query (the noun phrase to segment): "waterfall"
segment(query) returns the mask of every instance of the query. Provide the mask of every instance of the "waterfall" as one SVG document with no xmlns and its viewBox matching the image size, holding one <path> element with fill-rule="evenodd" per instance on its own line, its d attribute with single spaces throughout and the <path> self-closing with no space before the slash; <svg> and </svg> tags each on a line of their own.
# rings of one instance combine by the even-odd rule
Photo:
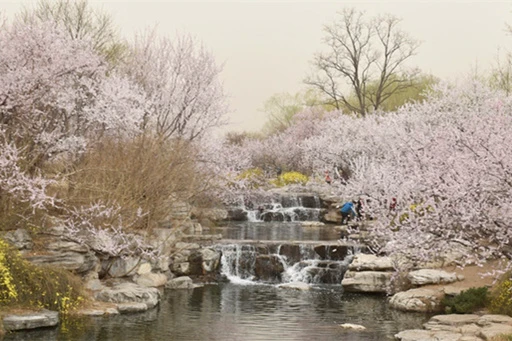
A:
<svg viewBox="0 0 512 341">
<path fill-rule="evenodd" d="M 352 256 L 353 248 L 342 245 L 332 245 L 324 243 L 311 244 L 286 242 L 285 244 L 260 243 L 256 244 L 239 244 L 217 245 L 216 248 L 222 252 L 221 260 L 222 274 L 228 278 L 231 282 L 247 284 L 258 283 L 277 284 L 295 282 L 302 282 L 310 284 L 340 284 Z"/>
<path fill-rule="evenodd" d="M 284 222 L 307 221 L 319 221 L 321 213 L 322 205 L 320 198 L 316 195 L 310 194 L 300 194 L 286 193 L 278 196 L 268 197 L 265 199 L 260 198 L 253 201 L 241 199 L 242 205 L 228 209 L 228 220 L 238 221 L 261 222 L 280 221 Z"/>
</svg>

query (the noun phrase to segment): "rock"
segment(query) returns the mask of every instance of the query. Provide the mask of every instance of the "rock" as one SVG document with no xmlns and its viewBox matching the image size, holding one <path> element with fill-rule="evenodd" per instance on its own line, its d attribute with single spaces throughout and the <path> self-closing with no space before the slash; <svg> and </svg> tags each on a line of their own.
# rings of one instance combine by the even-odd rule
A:
<svg viewBox="0 0 512 341">
<path fill-rule="evenodd" d="M 86 273 L 96 268 L 98 260 L 93 252 L 84 253 L 70 252 L 49 252 L 48 254 L 40 255 L 32 255 L 24 257 L 29 261 L 36 264 L 48 264 L 66 269 L 81 274 Z"/>
<path fill-rule="evenodd" d="M 117 304 L 117 310 L 118 310 L 120 314 L 133 313 L 142 312 L 148 310 L 148 306 L 144 303 L 119 303 L 121 304 Z"/>
<path fill-rule="evenodd" d="M 477 335 L 479 336 L 485 340 L 491 340 L 492 338 L 497 336 L 501 334 L 512 334 L 512 326 L 510 325 L 500 324 L 496 323 L 492 323 L 488 325 L 487 324 L 484 328 L 483 326 L 481 330 Z"/>
<path fill-rule="evenodd" d="M 160 292 L 155 288 L 143 287 L 133 283 L 126 282 L 117 285 L 111 288 L 105 288 L 97 293 L 96 292 L 95 298 L 100 301 L 116 303 L 146 303 L 147 309 L 152 308 L 158 304 L 160 299 Z"/>
<path fill-rule="evenodd" d="M 313 221 L 303 221 L 299 223 L 301 224 L 300 225 L 304 227 L 320 227 L 325 226 L 325 223 L 321 222 Z"/>
<path fill-rule="evenodd" d="M 391 297 L 390 302 L 391 307 L 398 310 L 424 312 L 433 312 L 438 311 L 442 308 L 440 303 L 444 295 L 443 291 L 430 289 L 418 288 L 402 292 L 397 293 Z"/>
<path fill-rule="evenodd" d="M 47 247 L 48 249 L 57 252 L 69 252 L 86 253 L 90 251 L 89 247 L 85 244 L 80 244 L 75 242 L 67 241 L 55 241 L 50 243 L 49 243 Z"/>
<path fill-rule="evenodd" d="M 461 341 L 462 334 L 444 331 L 436 332 L 424 330 L 418 330 L 409 330 L 403 331 L 395 335 L 395 338 L 402 341 Z"/>
<path fill-rule="evenodd" d="M 24 229 L 19 228 L 14 231 L 9 231 L 4 235 L 4 239 L 12 245 L 19 250 L 28 250 L 32 249 L 33 245 L 32 239 L 28 231 Z"/>
<path fill-rule="evenodd" d="M 245 210 L 241 208 L 232 208 L 227 211 L 227 215 L 226 220 L 233 221 L 246 221 L 248 218 L 248 212 Z"/>
<path fill-rule="evenodd" d="M 289 282 L 291 283 L 286 283 L 278 285 L 279 288 L 294 289 L 294 290 L 307 291 L 311 289 L 310 285 L 306 284 L 308 283 L 300 282 Z"/>
<path fill-rule="evenodd" d="M 203 218 L 208 219 L 212 221 L 217 222 L 225 220 L 228 218 L 228 211 L 224 209 L 214 208 L 202 208 L 194 207 L 192 210 L 192 215 L 194 216 Z"/>
<path fill-rule="evenodd" d="M 181 262 L 179 263 L 173 263 L 171 266 L 171 271 L 175 274 L 179 276 L 186 276 L 191 274 L 190 267 L 190 263 L 188 262 Z"/>
<path fill-rule="evenodd" d="M 497 323 L 501 323 L 505 324 L 512 325 L 512 317 L 504 315 L 499 315 L 487 314 L 489 315 L 485 315 L 481 316 L 477 323 L 478 325 L 482 326 L 486 326 L 490 324 Z"/>
<path fill-rule="evenodd" d="M 117 278 L 122 277 L 133 275 L 137 274 L 138 267 L 140 264 L 140 258 L 136 257 L 117 257 L 115 258 L 111 258 L 102 262 L 102 269 L 107 272 L 107 274 L 111 277 Z"/>
<path fill-rule="evenodd" d="M 390 257 L 379 257 L 375 255 L 371 254 L 364 254 L 360 253 L 355 255 L 352 262 L 349 266 L 349 270 L 366 271 L 390 271 L 394 269 L 393 262 Z"/>
<path fill-rule="evenodd" d="M 262 281 L 273 282 L 280 282 L 282 272 L 284 271 L 284 266 L 280 258 L 275 255 L 257 255 L 254 266 L 254 271 L 257 278 Z"/>
<path fill-rule="evenodd" d="M 361 325 L 354 324 L 348 323 L 343 323 L 345 324 L 340 324 L 340 326 L 341 328 L 346 329 L 357 331 L 361 331 L 366 330 L 366 327 L 365 327 Z"/>
<path fill-rule="evenodd" d="M 152 268 L 151 264 L 147 263 L 142 263 L 138 268 L 137 273 L 138 275 L 142 275 L 147 274 L 151 272 Z"/>
<path fill-rule="evenodd" d="M 196 287 L 193 282 L 191 278 L 187 276 L 181 276 L 183 277 L 178 277 L 170 280 L 166 283 L 165 287 L 168 289 L 193 289 Z"/>
<path fill-rule="evenodd" d="M 478 322 L 480 318 L 478 315 L 472 314 L 448 314 L 446 315 L 438 315 L 431 318 L 425 325 L 425 329 L 436 329 L 440 325 L 456 326 L 458 327 L 469 324 L 474 324 Z"/>
<path fill-rule="evenodd" d="M 78 312 L 77 311 L 77 315 L 86 316 L 101 316 L 105 315 L 105 311 L 104 310 L 96 309 L 85 309 Z"/>
<path fill-rule="evenodd" d="M 15 331 L 28 329 L 32 329 L 44 327 L 51 327 L 56 326 L 59 322 L 59 313 L 54 311 L 44 310 L 43 311 L 20 315 L 8 315 L 3 318 L 3 326 L 6 331 Z"/>
<path fill-rule="evenodd" d="M 449 315 L 441 315 L 433 316 L 424 326 L 426 330 L 409 330 L 403 331 L 395 335 L 396 339 L 404 341 L 416 341 L 420 340 L 425 341 L 436 341 L 440 340 L 451 341 L 476 341 L 489 340 L 501 334 L 512 334 L 512 317 L 501 315 L 485 315 L 481 316 L 474 314 L 451 314 Z"/>
<path fill-rule="evenodd" d="M 164 286 L 167 282 L 168 279 L 166 275 L 161 273 L 145 273 L 135 278 L 135 282 L 139 285 L 145 287 L 159 287 Z"/>
<path fill-rule="evenodd" d="M 367 271 L 359 272 L 347 271 L 341 283 L 345 291 L 350 292 L 357 292 L 380 293 L 386 293 L 389 287 L 392 275 L 393 274 L 389 272 Z"/>
<path fill-rule="evenodd" d="M 407 276 L 411 283 L 411 284 L 420 286 L 430 284 L 439 284 L 452 283 L 458 280 L 456 273 L 449 273 L 445 271 L 441 270 L 433 269 L 420 269 L 422 270 L 411 271 Z"/>
<path fill-rule="evenodd" d="M 202 267 L 203 273 L 210 273 L 216 271 L 219 267 L 220 265 L 221 253 L 212 249 L 208 248 L 204 248 L 200 250 L 200 251 L 202 258 Z"/>
</svg>

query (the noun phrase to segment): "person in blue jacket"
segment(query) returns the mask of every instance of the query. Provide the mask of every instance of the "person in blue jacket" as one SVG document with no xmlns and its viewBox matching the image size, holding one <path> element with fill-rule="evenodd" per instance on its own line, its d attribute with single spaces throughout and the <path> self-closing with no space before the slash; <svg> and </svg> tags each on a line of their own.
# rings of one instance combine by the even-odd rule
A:
<svg viewBox="0 0 512 341">
<path fill-rule="evenodd" d="M 341 207 L 340 211 L 342 216 L 341 223 L 342 225 L 347 224 L 349 220 L 356 217 L 357 215 L 354 204 L 356 203 L 356 199 L 352 201 L 347 202 Z"/>
</svg>

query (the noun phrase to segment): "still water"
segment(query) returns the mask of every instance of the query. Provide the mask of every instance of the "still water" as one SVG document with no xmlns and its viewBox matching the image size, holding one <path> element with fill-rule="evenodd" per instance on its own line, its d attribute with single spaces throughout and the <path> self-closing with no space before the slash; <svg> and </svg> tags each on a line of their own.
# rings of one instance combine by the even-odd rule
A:
<svg viewBox="0 0 512 341">
<path fill-rule="evenodd" d="M 94 341 L 191 341 L 195 340 L 228 341 L 242 340 L 257 341 L 345 340 L 353 341 L 392 340 L 394 335 L 401 330 L 419 328 L 429 317 L 422 314 L 403 313 L 389 309 L 384 296 L 342 294 L 339 286 L 326 285 L 315 287 L 308 291 L 298 291 L 270 285 L 253 284 L 245 285 L 225 283 L 217 285 L 210 285 L 192 290 L 166 291 L 159 306 L 151 311 L 139 314 L 81 319 L 77 321 L 69 321 L 56 329 L 6 335 L 3 340 L 28 340 L 41 341 L 53 340 Z M 346 331 L 338 326 L 343 323 L 351 323 L 365 326 L 367 330 L 362 332 Z"/>
</svg>

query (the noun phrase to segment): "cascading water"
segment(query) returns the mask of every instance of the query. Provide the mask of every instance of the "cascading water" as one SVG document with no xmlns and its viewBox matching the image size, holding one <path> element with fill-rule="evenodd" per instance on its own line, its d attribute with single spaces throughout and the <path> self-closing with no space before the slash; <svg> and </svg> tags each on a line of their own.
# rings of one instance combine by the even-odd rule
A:
<svg viewBox="0 0 512 341">
<path fill-rule="evenodd" d="M 222 273 L 233 283 L 268 283 L 273 284 L 297 282 L 312 284 L 340 284 L 344 274 L 352 257 L 353 248 L 348 246 L 316 243 L 303 244 L 299 242 L 281 244 L 262 243 L 252 244 L 239 244 L 217 245 L 222 254 L 221 262 L 222 266 Z"/>
<path fill-rule="evenodd" d="M 242 206 L 233 207 L 229 210 L 230 220 L 240 221 L 259 222 L 263 221 L 267 222 L 274 221 L 292 222 L 297 221 L 318 221 L 320 217 L 322 206 L 321 200 L 317 195 L 305 194 L 282 194 L 263 201 L 252 201 L 241 199 Z"/>
</svg>

